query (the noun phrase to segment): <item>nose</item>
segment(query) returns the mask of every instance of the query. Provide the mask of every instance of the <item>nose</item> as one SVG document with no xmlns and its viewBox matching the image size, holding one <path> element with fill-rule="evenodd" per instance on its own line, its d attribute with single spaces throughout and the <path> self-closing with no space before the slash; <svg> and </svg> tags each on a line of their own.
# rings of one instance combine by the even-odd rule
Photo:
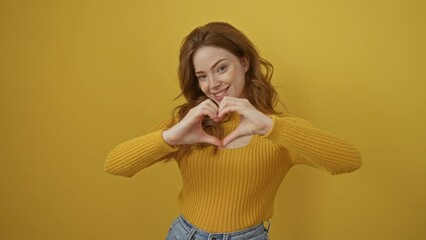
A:
<svg viewBox="0 0 426 240">
<path fill-rule="evenodd" d="M 217 78 L 217 76 L 213 76 L 209 78 L 209 87 L 214 90 L 220 87 L 222 83 L 220 80 L 220 79 Z"/>
</svg>

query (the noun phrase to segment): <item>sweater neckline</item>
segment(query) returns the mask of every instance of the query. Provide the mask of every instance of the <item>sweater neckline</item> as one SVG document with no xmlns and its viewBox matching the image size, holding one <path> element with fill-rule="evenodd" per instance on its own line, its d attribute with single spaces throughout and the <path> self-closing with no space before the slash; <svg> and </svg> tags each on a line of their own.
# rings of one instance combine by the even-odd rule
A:
<svg viewBox="0 0 426 240">
<path fill-rule="evenodd" d="M 247 144 L 243 146 L 234 148 L 218 148 L 219 151 L 231 151 L 244 150 L 250 147 L 254 144 L 255 139 L 256 135 L 252 135 L 252 136 Z"/>
<path fill-rule="evenodd" d="M 232 112 L 230 116 L 229 115 L 229 119 L 227 122 L 223 123 L 224 128 L 228 129 L 227 130 L 227 132 L 225 136 L 231 133 L 238 125 L 240 121 L 240 116 L 238 113 Z M 252 135 L 250 139 L 246 145 L 240 147 L 230 148 L 220 148 L 217 150 L 224 151 L 228 151 L 233 150 L 244 149 L 251 146 L 253 143 L 255 139 L 256 135 Z"/>
</svg>

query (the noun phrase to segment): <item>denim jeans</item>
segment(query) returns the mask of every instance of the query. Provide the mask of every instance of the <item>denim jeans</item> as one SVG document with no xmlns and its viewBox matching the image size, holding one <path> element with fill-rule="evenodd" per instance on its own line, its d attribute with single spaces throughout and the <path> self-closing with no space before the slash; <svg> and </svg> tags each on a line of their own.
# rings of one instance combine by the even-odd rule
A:
<svg viewBox="0 0 426 240">
<path fill-rule="evenodd" d="M 183 217 L 180 216 L 176 219 L 175 219 L 171 226 L 166 240 L 267 240 L 269 239 L 268 235 L 269 227 L 265 228 L 263 223 L 253 227 L 243 230 L 235 232 L 227 233 L 210 233 L 196 228 Z"/>
</svg>

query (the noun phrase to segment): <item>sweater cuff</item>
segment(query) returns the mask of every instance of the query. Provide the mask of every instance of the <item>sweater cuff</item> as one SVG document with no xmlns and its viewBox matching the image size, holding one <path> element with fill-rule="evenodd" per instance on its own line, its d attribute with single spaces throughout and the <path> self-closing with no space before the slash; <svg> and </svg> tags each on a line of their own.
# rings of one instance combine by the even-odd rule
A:
<svg viewBox="0 0 426 240">
<path fill-rule="evenodd" d="M 159 151 L 166 153 L 170 153 L 174 152 L 178 150 L 178 146 L 172 146 L 167 143 L 164 139 L 162 135 L 164 130 L 165 130 L 167 129 L 163 129 L 163 130 L 157 131 L 154 137 L 156 138 L 155 140 L 159 142 L 159 146 L 158 147 Z"/>
<path fill-rule="evenodd" d="M 272 127 L 268 133 L 261 136 L 263 137 L 274 142 L 277 142 L 282 141 L 283 131 L 285 131 L 287 127 L 288 129 L 288 124 L 285 119 L 286 118 L 281 118 L 275 115 L 271 115 L 270 117 L 272 118 Z"/>
</svg>

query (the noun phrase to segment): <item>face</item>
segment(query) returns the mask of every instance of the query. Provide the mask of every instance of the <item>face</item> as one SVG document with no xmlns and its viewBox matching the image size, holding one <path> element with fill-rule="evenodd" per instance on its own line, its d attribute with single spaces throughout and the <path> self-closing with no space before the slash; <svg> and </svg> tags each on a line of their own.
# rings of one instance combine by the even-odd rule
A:
<svg viewBox="0 0 426 240">
<path fill-rule="evenodd" d="M 239 58 L 227 50 L 222 48 L 209 46 L 205 46 L 196 50 L 193 56 L 193 64 L 200 88 L 207 97 L 219 104 L 224 97 L 227 96 L 239 98 L 244 98 L 245 74 L 249 68 L 248 59 L 244 57 L 243 58 Z"/>
</svg>

